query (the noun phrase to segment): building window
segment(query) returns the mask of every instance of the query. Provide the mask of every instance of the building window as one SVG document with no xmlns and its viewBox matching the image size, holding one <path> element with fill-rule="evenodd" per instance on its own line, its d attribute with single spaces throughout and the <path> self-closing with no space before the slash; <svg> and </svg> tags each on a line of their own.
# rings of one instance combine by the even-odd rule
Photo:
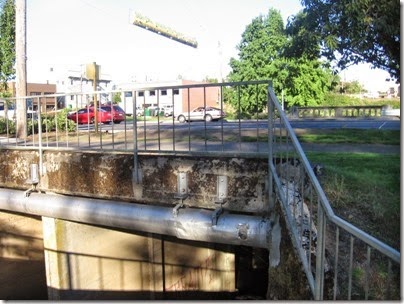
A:
<svg viewBox="0 0 404 304">
<path fill-rule="evenodd" d="M 144 91 L 139 91 L 138 93 L 138 97 L 144 97 Z"/>
<path fill-rule="evenodd" d="M 151 90 L 153 91 L 149 91 L 149 96 L 155 96 L 156 94 L 155 90 Z"/>
<path fill-rule="evenodd" d="M 124 94 L 125 97 L 132 97 L 132 92 L 130 91 L 125 91 Z"/>
<path fill-rule="evenodd" d="M 173 95 L 179 95 L 179 89 L 173 89 Z"/>
<path fill-rule="evenodd" d="M 30 96 L 38 96 L 42 94 L 39 92 L 32 92 L 31 91 Z"/>
<path fill-rule="evenodd" d="M 161 90 L 161 96 L 166 96 L 167 94 L 167 90 Z"/>
</svg>

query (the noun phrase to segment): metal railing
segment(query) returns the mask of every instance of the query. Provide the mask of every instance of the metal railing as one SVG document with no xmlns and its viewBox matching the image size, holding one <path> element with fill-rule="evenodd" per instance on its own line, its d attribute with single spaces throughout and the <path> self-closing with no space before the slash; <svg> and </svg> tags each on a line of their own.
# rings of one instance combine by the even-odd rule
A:
<svg viewBox="0 0 404 304">
<path fill-rule="evenodd" d="M 292 242 L 300 259 L 309 282 L 311 290 L 316 300 L 330 299 L 335 300 L 371 299 L 396 300 L 401 299 L 400 280 L 400 253 L 394 249 L 335 215 L 329 202 L 285 114 L 282 109 L 273 89 L 269 87 L 269 139 L 273 146 L 277 148 L 272 157 L 273 161 L 269 166 L 277 199 L 281 206 L 285 216 L 287 224 L 292 236 Z"/>
<path fill-rule="evenodd" d="M 292 237 L 292 242 L 300 259 L 315 299 L 400 299 L 400 253 L 335 215 L 322 188 L 283 111 L 269 81 L 253 81 L 249 82 L 201 84 L 158 87 L 148 87 L 126 90 L 46 95 L 25 97 L 29 102 L 29 106 L 35 113 L 27 118 L 28 137 L 18 139 L 15 134 L 15 120 L 1 118 L 9 114 L 0 110 L 0 147 L 19 149 L 38 149 L 40 157 L 39 168 L 42 168 L 41 152 L 48 149 L 88 150 L 109 153 L 134 153 L 134 171 L 138 170 L 138 154 L 211 155 L 268 158 L 269 184 L 268 191 L 271 196 L 273 192 L 283 212 Z M 61 110 L 61 100 L 71 101 L 71 112 L 91 106 L 95 98 L 101 103 L 103 99 L 114 100 L 117 94 L 120 99 L 119 106 L 135 114 L 118 124 L 98 124 L 97 128 L 89 121 L 83 124 L 78 124 L 67 118 L 67 110 Z M 185 113 L 197 107 L 213 106 L 226 113 L 226 118 L 215 121 L 204 120 L 181 123 L 177 119 L 182 111 L 189 121 L 192 114 Z M 159 115 L 160 109 L 169 104 L 174 110 L 174 116 Z M 153 109 L 157 116 L 135 116 L 139 109 Z M 14 109 L 18 106 L 15 98 L 0 100 Z"/>
<path fill-rule="evenodd" d="M 24 138 L 15 138 L 15 119 L 4 120 L 5 112 L 0 111 L 0 145 L 47 149 L 71 149 L 143 153 L 195 153 L 254 154 L 259 153 L 266 155 L 268 148 L 266 137 L 268 126 L 265 119 L 267 115 L 261 111 L 267 107 L 267 89 L 268 81 L 250 81 L 252 82 L 197 84 L 161 87 L 145 87 L 132 90 L 107 91 L 31 96 L 23 98 L 31 100 L 30 108 L 35 109 L 36 115 L 27 118 L 28 137 Z M 95 97 L 100 104 L 107 94 L 110 101 L 117 95 L 122 96 L 118 105 L 135 113 L 141 107 L 147 115 L 128 117 L 121 123 L 100 123 L 96 126 L 89 121 L 79 124 L 67 118 L 67 109 L 61 109 L 59 100 L 71 101 L 71 112 L 91 106 Z M 214 107 L 226 113 L 225 119 L 203 120 L 180 123 L 177 118 L 182 111 L 188 121 L 190 114 L 186 113 L 197 107 Z M 169 104 L 174 110 L 174 115 L 166 117 L 158 110 Z M 17 102 L 16 98 L 0 99 L 15 109 Z M 243 108 L 242 104 L 247 95 L 254 110 Z M 131 98 L 124 98 L 128 92 Z"/>
</svg>

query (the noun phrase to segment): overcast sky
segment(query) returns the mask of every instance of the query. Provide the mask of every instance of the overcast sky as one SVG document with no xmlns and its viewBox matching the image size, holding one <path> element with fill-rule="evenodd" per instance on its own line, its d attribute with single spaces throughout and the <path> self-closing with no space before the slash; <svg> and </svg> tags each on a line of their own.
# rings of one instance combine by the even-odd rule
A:
<svg viewBox="0 0 404 304">
<path fill-rule="evenodd" d="M 295 14 L 302 8 L 298 0 L 142 0 L 27 0 L 27 74 L 29 82 L 46 82 L 47 80 L 60 79 L 69 71 L 79 71 L 87 63 L 95 62 L 101 66 L 101 73 L 115 82 L 143 81 L 147 78 L 154 80 L 173 80 L 179 75 L 186 79 L 201 80 L 207 77 L 218 78 L 226 76 L 230 70 L 228 64 L 231 57 L 237 57 L 236 47 L 246 26 L 256 17 L 262 14 L 266 14 L 271 7 L 280 10 L 286 24 L 287 17 Z M 151 19 L 197 40 L 198 48 L 192 48 L 132 25 L 135 11 Z M 370 79 L 386 79 L 386 74 L 378 72 L 371 77 L 369 73 L 377 72 L 361 69 L 347 72 L 344 76 L 348 79 L 353 78 L 369 84 Z"/>
</svg>

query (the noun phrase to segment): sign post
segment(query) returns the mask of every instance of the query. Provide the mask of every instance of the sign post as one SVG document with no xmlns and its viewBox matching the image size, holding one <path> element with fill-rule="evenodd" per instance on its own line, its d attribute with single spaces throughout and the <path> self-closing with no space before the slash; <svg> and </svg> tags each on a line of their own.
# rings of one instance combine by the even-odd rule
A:
<svg viewBox="0 0 404 304">
<path fill-rule="evenodd" d="M 94 63 L 87 64 L 86 67 L 86 78 L 89 79 L 93 80 L 94 95 L 93 99 L 94 103 L 94 115 L 95 133 L 98 133 L 98 107 L 97 94 L 95 93 L 97 90 L 97 83 L 99 79 L 100 69 L 100 65 L 97 65 L 96 62 L 92 62 Z"/>
</svg>

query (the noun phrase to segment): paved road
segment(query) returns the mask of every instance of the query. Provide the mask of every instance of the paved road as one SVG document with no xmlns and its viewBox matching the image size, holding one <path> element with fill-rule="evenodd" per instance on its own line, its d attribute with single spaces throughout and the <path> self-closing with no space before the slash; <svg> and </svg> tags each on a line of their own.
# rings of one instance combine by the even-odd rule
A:
<svg viewBox="0 0 404 304">
<path fill-rule="evenodd" d="M 145 126 L 149 134 L 147 137 L 147 143 L 142 140 L 139 143 L 139 149 L 145 149 L 142 144 L 147 145 L 147 149 L 154 149 L 153 145 L 157 149 L 173 149 L 174 145 L 169 139 L 173 137 L 169 135 L 168 141 L 163 139 L 161 143 L 156 141 L 156 132 L 164 130 L 171 130 L 174 128 L 177 135 L 183 133 L 186 142 L 180 143 L 181 138 L 175 140 L 175 150 L 187 150 L 189 149 L 197 151 L 209 150 L 222 151 L 245 151 L 257 152 L 266 150 L 265 143 L 246 143 L 239 144 L 237 139 L 232 143 L 227 143 L 223 147 L 219 142 L 213 143 L 209 139 L 207 143 L 192 139 L 192 144 L 188 144 L 186 137 L 189 129 L 192 132 L 204 132 L 205 127 L 209 131 L 216 131 L 221 132 L 222 128 L 225 134 L 229 135 L 231 130 L 236 136 L 238 128 L 254 130 L 258 128 L 262 130 L 268 128 L 268 122 L 252 120 L 248 121 L 218 121 L 207 123 L 203 122 L 181 123 L 166 120 L 159 123 L 139 121 L 138 126 L 140 133 Z M 396 119 L 334 119 L 320 120 L 314 119 L 308 120 L 306 119 L 290 120 L 291 125 L 296 131 L 299 129 L 320 129 L 351 128 L 372 129 L 395 130 L 400 130 L 400 120 Z M 312 144 L 302 143 L 303 150 L 308 151 L 351 152 L 394 153 L 400 153 L 400 146 L 351 144 L 347 145 L 341 144 L 336 145 L 330 144 Z M 133 128 L 133 122 L 128 122 L 128 124 L 100 125 L 99 130 L 103 132 L 118 133 L 123 134 L 123 130 L 131 131 Z M 14 139 L 0 138 L 0 144 L 16 144 Z M 119 145 L 123 143 L 121 135 L 121 139 L 117 139 L 111 148 L 119 148 Z M 102 144 L 103 148 L 111 145 L 105 138 Z M 78 127 L 83 131 L 89 130 L 87 125 L 82 125 Z M 68 146 L 74 146 L 76 141 L 74 139 Z M 91 145 L 98 145 L 92 138 Z M 90 130 L 94 129 L 94 125 L 90 125 Z M 133 144 L 130 141 L 129 146 Z M 124 147 L 127 148 L 126 142 Z M 79 145 L 86 144 L 84 142 Z"/>
<path fill-rule="evenodd" d="M 401 130 L 401 123 L 399 118 L 375 118 L 373 119 L 293 119 L 289 121 L 293 129 L 369 129 L 392 130 Z M 257 129 L 257 125 L 259 129 L 267 128 L 268 122 L 264 120 L 256 121 L 257 120 L 227 121 L 216 121 L 208 123 L 202 122 L 183 123 L 175 122 L 165 119 L 157 123 L 157 121 L 145 121 L 139 120 L 137 123 L 138 128 L 144 128 L 145 124 L 147 129 L 158 129 L 163 130 L 172 129 L 174 124 L 175 129 L 178 130 L 191 128 L 192 130 L 209 129 L 219 129 L 223 126 L 226 129 L 237 129 L 240 125 L 244 129 Z M 125 123 L 109 125 L 102 125 L 99 127 L 103 130 L 125 130 Z M 129 121 L 126 125 L 126 129 L 129 130 L 133 129 L 133 123 Z M 78 127 L 83 130 L 87 129 L 87 125 L 82 125 Z M 94 127 L 90 125 L 90 131 Z"/>
</svg>

